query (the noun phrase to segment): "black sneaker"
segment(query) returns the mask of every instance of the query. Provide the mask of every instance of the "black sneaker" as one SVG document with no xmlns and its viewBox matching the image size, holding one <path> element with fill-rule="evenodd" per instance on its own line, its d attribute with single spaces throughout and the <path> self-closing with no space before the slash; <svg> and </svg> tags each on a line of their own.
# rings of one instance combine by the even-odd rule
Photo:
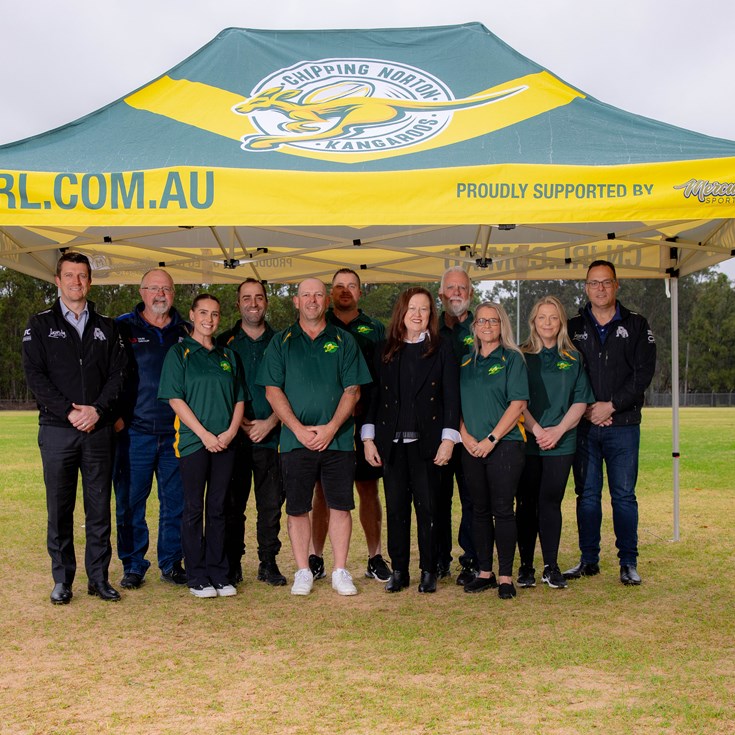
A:
<svg viewBox="0 0 735 735">
<path fill-rule="evenodd" d="M 287 581 L 284 575 L 282 575 L 274 558 L 260 562 L 257 575 L 257 579 L 273 586 L 281 586 L 286 585 Z"/>
<path fill-rule="evenodd" d="M 461 570 L 457 577 L 456 582 L 457 586 L 465 586 L 472 582 L 477 576 L 477 570 L 474 565 L 475 564 L 467 563 L 461 566 Z"/>
<path fill-rule="evenodd" d="M 450 562 L 439 562 L 437 566 L 437 571 L 436 575 L 439 580 L 446 578 L 451 576 Z"/>
<path fill-rule="evenodd" d="M 119 585 L 125 589 L 136 589 L 140 588 L 144 580 L 142 575 L 135 573 L 130 572 L 125 574 L 124 574 Z"/>
<path fill-rule="evenodd" d="M 530 588 L 536 586 L 535 570 L 533 566 L 522 564 L 519 569 L 517 581 L 520 588 Z"/>
<path fill-rule="evenodd" d="M 314 554 L 310 554 L 308 561 L 310 570 L 314 580 L 322 579 L 326 576 L 323 557 L 318 556 Z"/>
<path fill-rule="evenodd" d="M 236 564 L 231 564 L 230 567 L 228 576 L 230 583 L 235 586 L 243 582 L 243 575 L 242 566 L 239 562 Z"/>
<path fill-rule="evenodd" d="M 512 599 L 516 597 L 516 589 L 512 583 L 501 583 L 498 588 L 498 595 L 500 599 Z"/>
<path fill-rule="evenodd" d="M 378 554 L 368 559 L 367 568 L 365 573 L 365 577 L 375 579 L 385 583 L 389 581 L 392 573 L 391 570 L 381 555 Z"/>
<path fill-rule="evenodd" d="M 476 576 L 464 586 L 464 591 L 467 593 L 476 593 L 496 588 L 498 587 L 496 575 L 491 573 L 491 577 L 487 578 Z"/>
<path fill-rule="evenodd" d="M 171 569 L 167 572 L 161 571 L 161 580 L 168 583 L 179 585 L 187 585 L 187 576 L 185 571 L 182 567 L 181 562 L 175 562 Z"/>
<path fill-rule="evenodd" d="M 543 568 L 544 570 L 542 576 L 542 582 L 546 584 L 551 588 L 558 589 L 563 589 L 568 587 L 568 584 L 560 570 L 557 564 L 552 566 L 548 565 Z"/>
</svg>

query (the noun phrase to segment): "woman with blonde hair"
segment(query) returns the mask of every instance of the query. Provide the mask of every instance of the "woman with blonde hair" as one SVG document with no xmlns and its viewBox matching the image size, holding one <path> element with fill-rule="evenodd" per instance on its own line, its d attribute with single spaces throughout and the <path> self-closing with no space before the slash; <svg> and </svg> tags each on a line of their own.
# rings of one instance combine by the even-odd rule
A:
<svg viewBox="0 0 735 735">
<path fill-rule="evenodd" d="M 529 317 L 530 336 L 522 346 L 528 369 L 530 397 L 524 416 L 528 438 L 525 467 L 518 488 L 516 512 L 520 561 L 518 584 L 522 587 L 535 587 L 533 559 L 537 534 L 540 538 L 544 566 L 542 581 L 552 588 L 565 588 L 567 584 L 558 566 L 557 559 L 562 523 L 561 506 L 576 447 L 576 427 L 594 396 L 585 371 L 580 353 L 576 351 L 567 333 L 567 321 L 564 307 L 556 297 L 548 295 L 536 302 Z"/>
<path fill-rule="evenodd" d="M 464 586 L 465 592 L 474 593 L 497 587 L 500 599 L 511 599 L 517 594 L 511 578 L 516 541 L 516 523 L 514 513 L 514 500 L 525 457 L 524 436 L 520 423 L 528 396 L 528 383 L 524 358 L 514 340 L 511 326 L 506 312 L 500 304 L 485 301 L 476 309 L 472 329 L 474 337 L 474 351 L 465 357 L 460 368 L 460 384 L 462 415 L 460 430 L 464 449 L 462 460 L 465 477 L 473 502 L 473 537 L 478 556 L 479 575 Z M 498 557 L 498 579 L 492 571 L 493 548 L 495 544 Z"/>
</svg>

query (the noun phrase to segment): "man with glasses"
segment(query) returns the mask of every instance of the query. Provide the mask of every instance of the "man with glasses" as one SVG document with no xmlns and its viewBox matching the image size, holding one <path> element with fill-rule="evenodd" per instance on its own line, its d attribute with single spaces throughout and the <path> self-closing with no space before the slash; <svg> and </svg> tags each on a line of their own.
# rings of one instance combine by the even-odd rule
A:
<svg viewBox="0 0 735 735">
<path fill-rule="evenodd" d="M 113 479 L 116 499 L 117 551 L 123 566 L 122 587 L 129 590 L 141 587 L 150 563 L 145 557 L 149 544 L 149 532 L 146 520 L 146 504 L 151 491 L 154 473 L 157 483 L 159 502 L 159 521 L 157 555 L 162 581 L 182 585 L 188 581 L 182 567 L 181 518 L 183 507 L 183 492 L 177 459 L 174 452 L 174 414 L 168 403 L 157 400 L 161 370 L 166 353 L 171 346 L 183 340 L 188 333 L 188 326 L 173 306 L 175 291 L 172 277 L 164 270 L 152 269 L 143 276 L 139 290 L 142 301 L 131 312 L 121 316 L 116 320 L 128 353 L 129 367 L 119 408 L 120 417 L 115 426 L 118 431 Z"/>
<path fill-rule="evenodd" d="M 620 567 L 620 581 L 626 585 L 640 585 L 641 578 L 637 570 L 638 546 L 638 508 L 635 490 L 638 468 L 641 413 L 645 392 L 653 377 L 656 359 L 655 338 L 645 318 L 625 308 L 616 298 L 619 286 L 614 265 L 608 261 L 596 260 L 589 266 L 585 289 L 589 301 L 568 324 L 569 335 L 584 359 L 596 401 L 590 405 L 578 427 L 574 472 L 578 531 L 581 556 L 578 564 L 564 573 L 565 578 L 572 579 L 600 574 L 599 564 L 602 509 L 603 462 L 606 467 Z"/>
</svg>

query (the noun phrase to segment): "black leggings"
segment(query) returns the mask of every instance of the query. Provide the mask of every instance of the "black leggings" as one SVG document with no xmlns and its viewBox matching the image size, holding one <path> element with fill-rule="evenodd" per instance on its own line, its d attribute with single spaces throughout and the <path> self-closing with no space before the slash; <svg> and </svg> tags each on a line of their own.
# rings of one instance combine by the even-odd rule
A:
<svg viewBox="0 0 735 735">
<path fill-rule="evenodd" d="M 518 486 L 516 513 L 519 555 L 521 564 L 532 567 L 537 533 L 540 539 L 544 565 L 556 566 L 562 526 L 562 515 L 561 506 L 574 455 L 551 456 L 527 455 L 525 467 Z"/>
<path fill-rule="evenodd" d="M 465 477 L 472 499 L 473 507 L 473 533 L 480 571 L 492 571 L 493 544 L 497 546 L 499 576 L 511 576 L 516 542 L 516 524 L 514 512 L 514 503 L 518 482 L 524 466 L 525 452 L 524 442 L 507 440 L 499 442 L 486 458 L 477 458 L 464 451 L 462 458 Z"/>
</svg>

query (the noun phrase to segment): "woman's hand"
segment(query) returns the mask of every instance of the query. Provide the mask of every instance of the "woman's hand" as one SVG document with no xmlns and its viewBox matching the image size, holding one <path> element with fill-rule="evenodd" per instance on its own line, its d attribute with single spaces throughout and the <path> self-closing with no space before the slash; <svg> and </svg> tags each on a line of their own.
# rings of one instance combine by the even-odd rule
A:
<svg viewBox="0 0 735 735">
<path fill-rule="evenodd" d="M 200 437 L 203 444 L 206 449 L 211 452 L 217 452 L 222 451 L 225 447 L 221 446 L 219 437 L 208 431 L 204 431 L 206 432 Z"/>
<path fill-rule="evenodd" d="M 383 464 L 376 446 L 372 439 L 367 439 L 363 441 L 364 453 L 366 461 L 373 467 L 381 467 Z"/>
<path fill-rule="evenodd" d="M 449 439 L 443 439 L 440 444 L 434 459 L 434 464 L 441 466 L 444 466 L 448 464 L 452 457 L 453 451 L 455 446 L 453 441 Z"/>
<path fill-rule="evenodd" d="M 487 437 L 479 442 L 476 443 L 475 450 L 473 456 L 480 458 L 485 458 L 491 453 L 495 446 L 495 443 L 491 442 Z"/>
</svg>

